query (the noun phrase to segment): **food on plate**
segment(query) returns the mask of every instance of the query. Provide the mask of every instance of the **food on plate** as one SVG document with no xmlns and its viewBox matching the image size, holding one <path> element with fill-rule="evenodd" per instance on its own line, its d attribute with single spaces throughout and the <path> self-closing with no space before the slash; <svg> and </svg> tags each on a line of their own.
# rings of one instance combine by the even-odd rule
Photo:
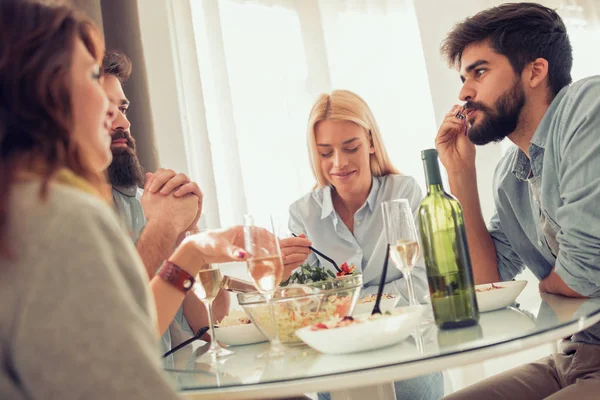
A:
<svg viewBox="0 0 600 400">
<path fill-rule="evenodd" d="M 374 294 L 370 294 L 372 295 L 367 295 L 364 297 L 358 300 L 358 304 L 362 304 L 366 303 L 375 302 L 378 295 Z M 397 298 L 397 295 L 385 294 L 386 293 L 382 294 L 382 300 L 393 299 Z"/>
<path fill-rule="evenodd" d="M 386 312 L 382 314 L 375 314 L 371 315 L 366 318 L 357 319 L 350 316 L 346 316 L 342 318 L 335 318 L 325 322 L 315 324 L 311 326 L 310 330 L 315 331 L 340 328 L 352 325 L 374 320 L 387 316 L 392 314 L 390 312 Z"/>
<path fill-rule="evenodd" d="M 323 323 L 317 323 L 311 327 L 311 331 L 316 331 L 320 330 L 331 329 L 348 326 L 354 324 L 359 321 L 350 316 L 346 316 L 341 319 L 339 319 Z"/>
<path fill-rule="evenodd" d="M 336 275 L 338 277 L 344 276 L 351 275 L 355 274 L 356 270 L 356 266 L 354 265 L 350 266 L 345 262 L 339 267 L 341 271 L 337 272 Z"/>
<path fill-rule="evenodd" d="M 274 302 L 273 306 L 280 340 L 284 343 L 291 343 L 300 342 L 300 339 L 295 335 L 295 331 L 299 329 L 317 322 L 341 317 L 349 313 L 352 302 L 352 296 L 348 295 L 343 296 L 335 295 L 330 295 L 326 301 L 318 298 L 308 299 L 304 302 Z M 264 306 L 252 307 L 248 312 L 269 338 L 273 336 L 273 321 L 268 307 Z"/>
<path fill-rule="evenodd" d="M 502 289 L 506 287 L 502 286 L 499 286 L 495 285 L 492 283 L 490 287 L 486 288 L 478 288 L 477 287 L 476 292 L 485 292 L 497 289 Z"/>
<path fill-rule="evenodd" d="M 245 325 L 253 323 L 251 321 L 243 311 L 234 311 L 229 312 L 229 315 L 225 316 L 217 325 L 222 328 L 233 326 Z"/>
<path fill-rule="evenodd" d="M 335 273 L 327 268 L 327 270 L 323 267 L 317 266 L 313 267 L 308 264 L 303 264 L 294 272 L 290 276 L 287 280 L 284 281 L 279 285 L 284 287 L 293 284 L 302 284 L 314 282 L 318 282 L 331 279 L 338 277 L 359 274 L 354 265 L 350 266 L 346 263 L 344 263 L 340 266 L 341 272 Z"/>
<path fill-rule="evenodd" d="M 342 277 L 325 279 L 301 284 L 290 284 L 277 290 L 271 302 L 280 338 L 283 343 L 297 343 L 301 341 L 295 333 L 298 329 L 337 317 L 339 318 L 352 313 L 362 287 L 362 274 L 357 274 Z M 274 321 L 268 304 L 260 293 L 249 293 L 247 294 L 238 294 L 238 301 L 256 326 L 264 335 L 271 339 L 274 337 Z"/>
<path fill-rule="evenodd" d="M 279 285 L 284 287 L 294 283 L 303 284 L 313 282 L 317 282 L 333 278 L 335 278 L 335 274 L 332 271 L 326 270 L 322 267 L 312 267 L 308 264 L 303 264 L 295 271 L 288 278 Z"/>
</svg>

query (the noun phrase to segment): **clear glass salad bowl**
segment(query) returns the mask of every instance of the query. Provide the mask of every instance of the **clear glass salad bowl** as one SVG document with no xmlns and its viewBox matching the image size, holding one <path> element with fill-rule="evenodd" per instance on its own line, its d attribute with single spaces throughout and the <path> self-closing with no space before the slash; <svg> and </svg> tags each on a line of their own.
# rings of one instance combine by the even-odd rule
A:
<svg viewBox="0 0 600 400">
<path fill-rule="evenodd" d="M 300 328 L 334 318 L 351 315 L 357 302 L 362 286 L 362 275 L 350 275 L 328 280 L 278 288 L 273 299 L 274 312 L 281 342 L 285 344 L 293 344 L 302 342 L 294 333 Z M 274 336 L 274 324 L 266 302 L 262 294 L 258 292 L 237 294 L 238 302 L 258 329 L 271 341 Z"/>
</svg>

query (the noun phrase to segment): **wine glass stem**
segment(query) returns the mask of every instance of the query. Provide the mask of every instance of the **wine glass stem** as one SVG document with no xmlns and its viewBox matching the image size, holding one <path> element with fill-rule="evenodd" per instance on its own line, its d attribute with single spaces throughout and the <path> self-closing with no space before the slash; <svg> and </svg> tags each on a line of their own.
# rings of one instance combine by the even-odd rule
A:
<svg viewBox="0 0 600 400">
<path fill-rule="evenodd" d="M 424 345 L 423 338 L 421 330 L 419 326 L 418 325 L 414 333 L 414 336 L 416 344 L 418 350 L 421 354 L 425 354 L 424 349 Z"/>
<path fill-rule="evenodd" d="M 407 287 L 409 299 L 408 298 L 410 307 L 411 306 L 420 305 L 415 296 L 414 288 L 413 284 L 412 273 L 410 272 L 404 272 L 407 283 Z"/>
<path fill-rule="evenodd" d="M 274 332 L 274 338 L 271 344 L 272 349 L 273 348 L 280 348 L 281 344 L 281 342 L 279 336 L 279 331 L 277 321 L 275 317 L 274 306 L 272 300 L 272 296 L 268 296 L 267 301 L 272 320 L 273 320 Z"/>
<path fill-rule="evenodd" d="M 213 319 L 212 310 L 212 301 L 205 301 L 204 303 L 206 307 L 208 316 L 210 330 L 211 332 L 211 343 L 209 351 L 211 353 L 217 350 L 218 350 L 219 346 L 218 346 L 215 334 Z"/>
</svg>

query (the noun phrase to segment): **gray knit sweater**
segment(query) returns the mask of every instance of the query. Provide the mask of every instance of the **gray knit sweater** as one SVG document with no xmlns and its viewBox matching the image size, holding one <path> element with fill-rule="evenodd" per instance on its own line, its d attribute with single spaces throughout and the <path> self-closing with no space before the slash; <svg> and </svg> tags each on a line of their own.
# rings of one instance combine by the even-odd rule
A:
<svg viewBox="0 0 600 400">
<path fill-rule="evenodd" d="M 8 230 L 9 246 L 16 252 L 13 259 L 0 258 L 0 399 L 18 400 L 23 399 L 177 399 L 176 394 L 162 372 L 158 349 L 155 311 L 143 265 L 129 238 L 124 235 L 112 210 L 98 199 L 78 190 L 53 183 L 47 201 L 40 201 L 38 183 L 17 184 L 13 189 Z"/>
</svg>

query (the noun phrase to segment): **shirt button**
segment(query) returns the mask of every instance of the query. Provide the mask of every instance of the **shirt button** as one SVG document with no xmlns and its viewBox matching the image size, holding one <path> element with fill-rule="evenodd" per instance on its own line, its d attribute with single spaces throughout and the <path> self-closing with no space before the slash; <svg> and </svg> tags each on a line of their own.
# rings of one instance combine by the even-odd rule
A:
<svg viewBox="0 0 600 400">
<path fill-rule="evenodd" d="M 538 246 L 542 247 L 542 241 L 540 240 L 539 239 L 537 243 L 538 245 Z"/>
<path fill-rule="evenodd" d="M 361 254 L 362 252 L 359 248 L 357 251 L 356 249 L 356 254 Z"/>
<path fill-rule="evenodd" d="M 356 225 L 360 225 L 361 223 L 361 221 L 356 221 Z"/>
</svg>

